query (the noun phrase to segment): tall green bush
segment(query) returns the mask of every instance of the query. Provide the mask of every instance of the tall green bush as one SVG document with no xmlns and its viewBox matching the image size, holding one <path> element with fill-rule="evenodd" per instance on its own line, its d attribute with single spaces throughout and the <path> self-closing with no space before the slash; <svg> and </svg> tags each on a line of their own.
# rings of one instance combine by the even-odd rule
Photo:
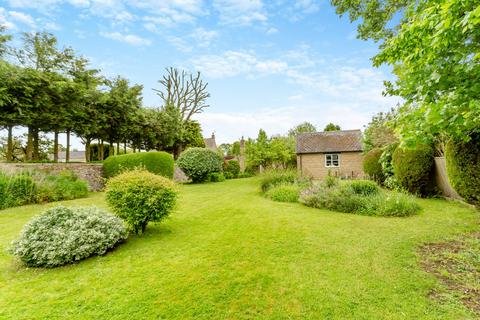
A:
<svg viewBox="0 0 480 320">
<path fill-rule="evenodd" d="M 5 208 L 9 207 L 20 206 L 33 203 L 36 201 L 37 185 L 30 174 L 23 172 L 9 177 L 8 185 L 6 191 L 6 195 L 3 207 Z"/>
<path fill-rule="evenodd" d="M 381 156 L 383 152 L 381 148 L 374 148 L 367 153 L 364 157 L 363 162 L 363 171 L 367 174 L 377 182 L 379 183 L 383 183 L 385 176 L 382 169 L 382 165 L 380 161 Z"/>
<path fill-rule="evenodd" d="M 446 166 L 449 180 L 452 186 L 457 192 L 461 196 L 468 202 L 477 206 L 480 206 L 480 133 L 471 134 L 469 142 L 451 140 L 447 143 L 446 152 Z"/>
<path fill-rule="evenodd" d="M 226 177 L 231 178 L 237 178 L 240 173 L 240 165 L 238 161 L 236 160 L 230 160 L 224 164 L 224 173 Z"/>
<path fill-rule="evenodd" d="M 164 177 L 152 173 L 142 169 L 136 169 L 131 171 L 125 172 L 112 178 L 107 182 L 106 191 L 106 198 L 107 202 L 114 212 L 125 221 L 134 232 L 139 234 L 144 232 L 149 221 L 157 222 L 162 221 L 172 210 L 175 204 L 177 195 L 174 182 Z"/>
<path fill-rule="evenodd" d="M 211 150 L 204 148 L 189 148 L 181 154 L 177 161 L 178 167 L 195 183 L 207 181 L 211 173 L 219 172 L 223 172 L 223 160 L 221 156 L 215 152 Z"/>
<path fill-rule="evenodd" d="M 419 144 L 414 148 L 406 148 L 398 147 L 393 154 L 392 160 L 395 177 L 402 188 L 411 193 L 421 196 L 426 196 L 432 193 L 432 176 L 431 176 L 434 160 L 434 152 L 432 147 L 428 145 Z"/>
<path fill-rule="evenodd" d="M 148 171 L 168 178 L 173 178 L 174 168 L 174 162 L 173 157 L 171 154 L 164 152 L 143 152 L 139 153 L 135 153 L 107 157 L 103 164 L 104 172 L 105 177 L 110 178 L 124 171 L 142 167 Z"/>
</svg>

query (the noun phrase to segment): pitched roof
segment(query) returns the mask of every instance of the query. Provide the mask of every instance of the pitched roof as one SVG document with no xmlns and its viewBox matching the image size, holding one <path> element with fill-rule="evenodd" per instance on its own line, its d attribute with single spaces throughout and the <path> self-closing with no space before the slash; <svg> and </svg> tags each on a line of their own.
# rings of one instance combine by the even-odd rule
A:
<svg viewBox="0 0 480 320">
<path fill-rule="evenodd" d="M 361 151 L 363 150 L 362 143 L 362 134 L 360 130 L 344 130 L 342 131 L 334 131 L 310 133 L 301 134 L 297 136 L 297 141 L 296 150 L 298 154 L 305 153 L 314 153 L 337 152 L 344 152 Z"/>
</svg>

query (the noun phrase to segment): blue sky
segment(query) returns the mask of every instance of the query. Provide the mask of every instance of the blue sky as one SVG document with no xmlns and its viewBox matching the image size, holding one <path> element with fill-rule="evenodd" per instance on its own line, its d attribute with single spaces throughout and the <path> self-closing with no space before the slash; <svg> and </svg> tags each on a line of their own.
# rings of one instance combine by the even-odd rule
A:
<svg viewBox="0 0 480 320">
<path fill-rule="evenodd" d="M 281 134 L 297 123 L 310 121 L 321 129 L 329 122 L 339 123 L 343 129 L 362 128 L 376 112 L 390 108 L 398 102 L 396 98 L 382 96 L 383 80 L 391 78 L 388 68 L 373 69 L 370 59 L 378 50 L 375 43 L 355 39 L 356 27 L 345 17 L 341 19 L 327 1 L 305 0 L 301 1 L 223 0 L 206 1 L 196 0 L 1 0 L 0 5 L 0 24 L 6 25 L 14 36 L 24 31 L 45 30 L 55 34 L 62 45 L 67 45 L 89 58 L 93 66 L 99 68 L 108 76 L 121 75 L 144 86 L 144 105 L 157 107 L 161 102 L 151 88 L 159 88 L 157 83 L 167 66 L 176 66 L 193 72 L 200 71 L 209 83 L 211 107 L 196 118 L 202 123 L 205 137 L 216 131 L 217 141 L 224 142 L 233 141 L 242 136 L 255 136 L 259 128 L 265 128 L 268 134 Z"/>
</svg>

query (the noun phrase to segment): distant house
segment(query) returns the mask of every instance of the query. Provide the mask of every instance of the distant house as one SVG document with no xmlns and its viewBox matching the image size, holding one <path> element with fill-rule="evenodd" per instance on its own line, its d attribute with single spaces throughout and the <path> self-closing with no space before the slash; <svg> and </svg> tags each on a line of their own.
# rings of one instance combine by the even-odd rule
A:
<svg viewBox="0 0 480 320">
<path fill-rule="evenodd" d="M 297 167 L 302 176 L 307 176 L 316 179 L 321 179 L 329 175 L 345 178 L 360 178 L 364 176 L 363 167 L 363 159 L 362 134 L 360 130 L 346 130 L 342 131 L 333 131 L 301 134 L 297 136 L 297 143 L 296 147 L 297 159 Z"/>
<path fill-rule="evenodd" d="M 208 149 L 215 151 L 217 151 L 218 148 L 217 147 L 215 136 L 215 135 L 213 132 L 210 138 L 204 138 L 205 147 Z"/>
<path fill-rule="evenodd" d="M 86 162 L 86 160 L 85 151 L 70 151 L 70 162 Z M 61 162 L 66 162 L 66 152 L 64 151 L 59 151 L 58 157 L 58 161 Z M 53 154 L 49 154 L 51 155 L 48 155 L 49 160 L 53 160 Z"/>
</svg>

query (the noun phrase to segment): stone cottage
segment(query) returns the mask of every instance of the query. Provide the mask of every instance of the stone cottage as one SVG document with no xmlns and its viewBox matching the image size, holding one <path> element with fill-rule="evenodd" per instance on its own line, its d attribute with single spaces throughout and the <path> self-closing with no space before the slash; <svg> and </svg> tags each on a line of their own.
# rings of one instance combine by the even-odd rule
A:
<svg viewBox="0 0 480 320">
<path fill-rule="evenodd" d="M 297 167 L 302 176 L 307 176 L 316 179 L 321 179 L 329 175 L 336 176 L 341 178 L 350 179 L 362 178 L 364 176 L 363 167 L 363 157 L 362 134 L 360 130 L 345 130 L 341 131 L 334 131 L 310 133 L 301 134 L 297 136 L 296 150 L 297 156 Z"/>
</svg>

